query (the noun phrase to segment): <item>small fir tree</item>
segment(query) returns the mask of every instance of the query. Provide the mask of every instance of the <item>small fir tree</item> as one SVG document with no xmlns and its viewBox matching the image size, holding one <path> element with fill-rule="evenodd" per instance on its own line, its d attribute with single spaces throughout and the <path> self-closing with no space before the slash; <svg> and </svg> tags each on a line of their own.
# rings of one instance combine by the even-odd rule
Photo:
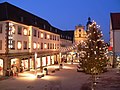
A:
<svg viewBox="0 0 120 90">
<path fill-rule="evenodd" d="M 91 26 L 90 24 L 87 31 L 87 40 L 83 42 L 83 41 L 78 45 L 78 49 L 80 52 L 80 60 L 79 58 L 80 62 L 79 63 L 81 68 L 87 73 L 99 73 L 103 72 L 105 67 L 106 67 L 108 58 L 107 59 L 106 50 L 106 45 L 104 41 L 105 40 L 102 40 L 103 35 L 98 25 L 96 25 L 96 22 L 92 22 Z"/>
</svg>

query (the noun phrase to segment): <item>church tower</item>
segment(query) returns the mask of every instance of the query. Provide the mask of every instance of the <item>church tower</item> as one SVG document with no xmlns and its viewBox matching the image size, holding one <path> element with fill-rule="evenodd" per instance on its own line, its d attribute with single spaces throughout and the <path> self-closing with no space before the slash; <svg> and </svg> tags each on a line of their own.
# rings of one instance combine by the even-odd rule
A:
<svg viewBox="0 0 120 90">
<path fill-rule="evenodd" d="M 87 40 L 86 35 L 87 35 L 85 29 L 85 27 L 80 24 L 76 26 L 75 25 L 74 38 L 75 43 L 79 43 L 79 42 Z"/>
</svg>

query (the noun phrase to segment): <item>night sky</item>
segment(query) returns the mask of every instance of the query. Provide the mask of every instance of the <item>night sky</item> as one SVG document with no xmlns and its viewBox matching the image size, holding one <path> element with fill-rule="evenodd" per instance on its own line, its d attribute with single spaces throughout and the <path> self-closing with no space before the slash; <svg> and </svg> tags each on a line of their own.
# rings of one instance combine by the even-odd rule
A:
<svg viewBox="0 0 120 90">
<path fill-rule="evenodd" d="M 62 30 L 74 30 L 76 25 L 82 24 L 82 25 L 86 26 L 86 24 L 88 17 L 92 17 L 90 18 L 98 23 L 97 24 L 101 26 L 102 31 L 104 35 L 104 39 L 107 43 L 109 40 L 109 36 L 110 18 L 110 13 L 119 12 L 120 12 L 120 0 L 0 0 L 0 2 L 5 2 L 5 1 L 10 3 L 27 11 L 42 18 L 46 20 L 53 26 L 58 28 Z"/>
</svg>

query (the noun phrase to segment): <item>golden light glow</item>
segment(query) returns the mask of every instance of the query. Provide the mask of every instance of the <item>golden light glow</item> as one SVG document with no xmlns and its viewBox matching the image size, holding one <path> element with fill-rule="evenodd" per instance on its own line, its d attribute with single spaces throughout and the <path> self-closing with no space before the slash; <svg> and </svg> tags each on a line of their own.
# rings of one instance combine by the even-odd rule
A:
<svg viewBox="0 0 120 90">
<path fill-rule="evenodd" d="M 44 46 L 45 50 L 47 48 L 47 44 L 45 42 Z"/>
<path fill-rule="evenodd" d="M 23 35 L 27 35 L 28 31 L 27 33 L 27 29 L 24 29 L 23 33 L 25 34 Z"/>
<path fill-rule="evenodd" d="M 42 34 L 44 33 L 41 33 L 41 37 L 42 39 L 44 35 Z"/>
<path fill-rule="evenodd" d="M 18 50 L 19 49 L 23 48 L 22 47 L 22 44 L 19 40 L 17 43 Z"/>
<path fill-rule="evenodd" d="M 50 35 L 47 35 L 47 39 L 51 38 L 50 37 Z"/>
<path fill-rule="evenodd" d="M 36 49 L 37 47 L 36 43 L 33 43 L 33 48 Z"/>
<path fill-rule="evenodd" d="M 38 42 L 38 50 L 40 48 L 40 44 Z"/>
</svg>

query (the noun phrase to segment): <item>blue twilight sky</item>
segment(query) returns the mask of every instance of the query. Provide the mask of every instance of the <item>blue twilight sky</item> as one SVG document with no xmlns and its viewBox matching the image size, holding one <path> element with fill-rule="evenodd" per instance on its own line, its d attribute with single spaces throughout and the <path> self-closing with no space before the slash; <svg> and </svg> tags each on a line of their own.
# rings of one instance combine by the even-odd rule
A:
<svg viewBox="0 0 120 90">
<path fill-rule="evenodd" d="M 0 2 L 4 2 L 6 1 L 29 12 L 34 14 L 48 21 L 51 25 L 56 27 L 62 30 L 74 30 L 76 25 L 81 24 L 85 26 L 87 21 L 88 17 L 91 17 L 91 19 L 96 21 L 99 26 L 100 24 L 104 36 L 103 36 L 105 41 L 108 42 L 109 40 L 109 36 L 110 18 L 110 13 L 116 12 L 120 12 L 120 0 L 0 0 Z"/>
</svg>

